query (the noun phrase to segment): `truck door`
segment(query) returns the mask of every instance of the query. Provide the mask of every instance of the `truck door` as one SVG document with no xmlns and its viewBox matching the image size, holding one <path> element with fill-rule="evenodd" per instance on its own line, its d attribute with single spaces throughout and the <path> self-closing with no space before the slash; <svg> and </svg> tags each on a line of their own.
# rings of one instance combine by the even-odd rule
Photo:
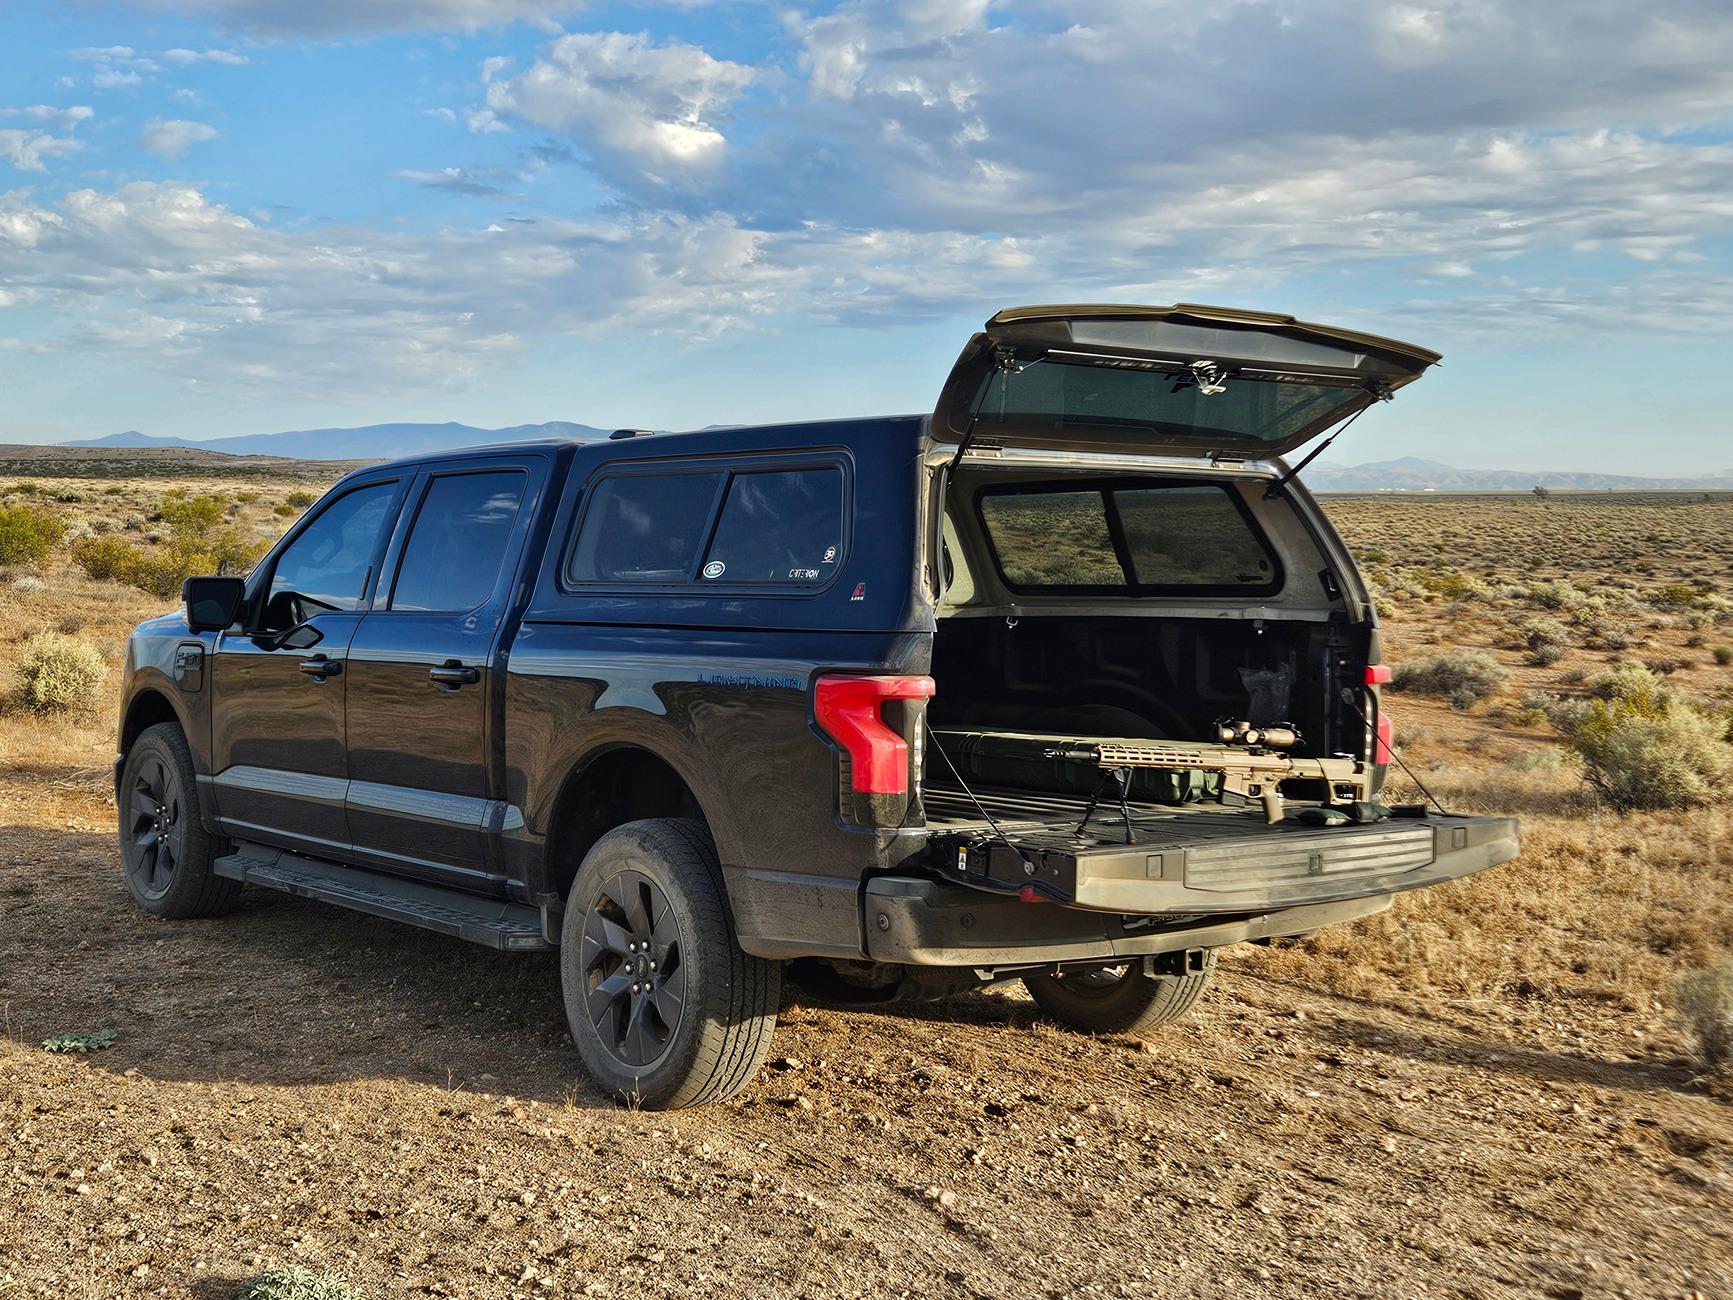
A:
<svg viewBox="0 0 1733 1300">
<path fill-rule="evenodd" d="M 394 476 L 358 482 L 329 496 L 315 508 L 252 580 L 244 629 L 226 631 L 218 638 L 212 657 L 213 772 L 218 815 L 224 830 L 235 838 L 263 842 L 318 856 L 343 855 L 350 844 L 344 801 L 348 777 L 345 750 L 346 663 L 350 642 L 370 598 L 407 479 Z"/>
<path fill-rule="evenodd" d="M 386 562 L 387 581 L 350 644 L 348 822 L 357 862 L 392 872 L 488 892 L 503 892 L 503 875 L 489 859 L 490 832 L 503 808 L 495 804 L 492 757 L 500 741 L 494 701 L 496 651 L 549 461 L 527 453 L 429 466 L 412 489 L 406 525 Z"/>
</svg>

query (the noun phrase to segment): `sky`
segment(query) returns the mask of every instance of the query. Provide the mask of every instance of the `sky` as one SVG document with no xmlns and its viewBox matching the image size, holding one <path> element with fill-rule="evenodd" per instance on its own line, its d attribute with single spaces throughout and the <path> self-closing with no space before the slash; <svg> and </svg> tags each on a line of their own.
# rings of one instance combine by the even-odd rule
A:
<svg viewBox="0 0 1733 1300">
<path fill-rule="evenodd" d="M 1464 467 L 1677 475 L 1733 467 L 1733 7 L 1726 0 L 1388 3 L 1365 0 L 1074 0 L 900 0 L 551 3 L 547 0 L 0 0 L 0 441 L 49 442 L 129 430 L 198 437 L 396 421 L 455 420 L 491 427 L 549 420 L 662 428 L 926 410 L 966 338 L 998 307 L 1051 301 L 1198 302 L 1278 311 L 1422 343 L 1445 353 L 1444 365 L 1356 424 L 1330 456 L 1341 463 L 1416 455 Z"/>
</svg>

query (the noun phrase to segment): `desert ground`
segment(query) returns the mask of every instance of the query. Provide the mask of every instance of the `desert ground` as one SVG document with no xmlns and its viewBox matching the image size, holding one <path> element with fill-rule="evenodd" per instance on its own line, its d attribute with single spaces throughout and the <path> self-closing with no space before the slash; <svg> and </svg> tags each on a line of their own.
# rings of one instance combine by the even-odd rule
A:
<svg viewBox="0 0 1733 1300">
<path fill-rule="evenodd" d="M 1566 754 L 1559 725 L 1616 664 L 1636 665 L 1707 719 L 1733 706 L 1733 499 L 1724 496 L 1344 497 L 1325 502 L 1378 587 L 1389 664 L 1467 653 L 1491 659 L 1457 702 L 1412 686 L 1389 697 L 1403 757 L 1447 806 L 1523 817 L 1522 859 L 1471 880 L 1400 898 L 1390 912 L 1299 944 L 1230 950 L 1199 1008 L 1149 1041 L 1079 1038 L 1043 1021 L 1017 985 L 881 1013 L 832 1010 L 789 993 L 771 1067 L 733 1103 L 678 1115 L 632 1112 L 589 1088 L 566 1039 L 553 959 L 495 954 L 282 896 L 254 895 L 223 921 L 163 923 L 128 907 L 118 871 L 110 777 L 114 695 L 126 629 L 171 603 L 151 592 L 180 551 L 220 535 L 237 553 L 278 534 L 339 467 L 184 455 L 108 457 L 13 449 L 0 458 L 0 505 L 59 534 L 0 571 L 0 1296 L 230 1298 L 266 1270 L 298 1264 L 372 1297 L 649 1295 L 1733 1297 L 1733 1108 L 1675 1004 L 1679 977 L 1733 958 L 1733 814 L 1724 800 L 1681 809 L 1625 810 Z M 107 669 L 70 708 L 33 703 L 23 667 L 44 630 L 92 647 Z M 83 1054 L 44 1051 L 44 1039 L 108 1029 L 113 1046 Z"/>
</svg>

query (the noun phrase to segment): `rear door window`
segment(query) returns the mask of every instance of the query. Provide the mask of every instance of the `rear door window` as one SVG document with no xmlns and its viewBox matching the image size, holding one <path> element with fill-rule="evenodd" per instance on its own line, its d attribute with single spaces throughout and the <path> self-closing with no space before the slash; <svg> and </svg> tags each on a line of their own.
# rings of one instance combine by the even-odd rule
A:
<svg viewBox="0 0 1733 1300">
<path fill-rule="evenodd" d="M 1079 487 L 1038 485 L 984 491 L 979 498 L 981 520 L 1006 585 L 1013 589 L 1087 590 L 1111 594 L 1271 594 L 1280 588 L 1281 570 L 1264 537 L 1235 495 L 1221 484 L 1152 484 L 1116 481 Z"/>
<path fill-rule="evenodd" d="M 701 570 L 702 582 L 773 583 L 806 586 L 823 584 L 835 569 L 841 553 L 843 521 L 843 475 L 839 468 L 829 466 L 737 474 L 732 477 L 716 529 Z"/>
<path fill-rule="evenodd" d="M 624 474 L 602 479 L 592 491 L 568 567 L 568 579 L 575 582 L 633 582 L 655 584 L 690 582 L 706 539 L 723 473 Z"/>
<path fill-rule="evenodd" d="M 434 479 L 425 494 L 406 543 L 390 603 L 391 610 L 467 612 L 485 604 L 494 593 L 510 543 L 528 477 L 522 470 L 442 475 Z"/>
</svg>

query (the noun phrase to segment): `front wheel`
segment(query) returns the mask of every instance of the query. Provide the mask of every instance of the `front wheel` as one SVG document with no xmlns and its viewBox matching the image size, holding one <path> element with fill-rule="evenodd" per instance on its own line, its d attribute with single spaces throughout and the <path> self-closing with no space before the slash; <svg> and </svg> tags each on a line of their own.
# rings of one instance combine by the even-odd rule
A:
<svg viewBox="0 0 1733 1300">
<path fill-rule="evenodd" d="M 118 790 L 119 836 L 126 888 L 132 901 L 145 912 L 171 919 L 213 916 L 232 910 L 239 896 L 241 883 L 215 875 L 211 869 L 217 842 L 202 825 L 192 756 L 183 733 L 176 723 L 161 723 L 144 730 L 127 753 Z"/>
<path fill-rule="evenodd" d="M 677 1109 L 723 1100 L 745 1087 L 768 1055 L 780 999 L 781 965 L 745 954 L 737 942 L 714 845 L 705 827 L 696 821 L 657 819 L 631 822 L 604 835 L 586 855 L 567 898 L 560 948 L 562 986 L 570 1031 L 589 1073 L 604 1089 L 646 1109 Z"/>
<path fill-rule="evenodd" d="M 1180 975 L 1149 975 L 1138 960 L 1121 966 L 1025 976 L 1023 982 L 1036 1003 L 1047 1016 L 1064 1026 L 1095 1034 L 1141 1034 L 1174 1020 L 1190 1010 L 1202 993 L 1216 964 L 1215 952 L 1208 951 L 1201 971 Z"/>
</svg>

